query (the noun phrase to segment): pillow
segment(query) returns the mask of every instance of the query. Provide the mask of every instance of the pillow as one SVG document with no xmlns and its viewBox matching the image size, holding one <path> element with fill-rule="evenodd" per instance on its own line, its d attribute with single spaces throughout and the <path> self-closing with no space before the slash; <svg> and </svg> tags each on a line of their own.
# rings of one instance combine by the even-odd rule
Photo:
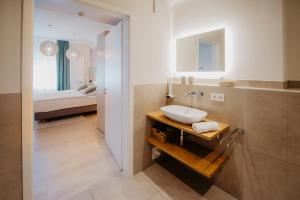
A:
<svg viewBox="0 0 300 200">
<path fill-rule="evenodd" d="M 80 90 L 81 93 L 86 94 L 90 93 L 96 90 L 96 86 L 88 86 L 87 88 Z"/>
<path fill-rule="evenodd" d="M 88 87 L 88 85 L 87 84 L 83 84 L 79 86 L 78 86 L 76 90 L 79 91 Z"/>
</svg>

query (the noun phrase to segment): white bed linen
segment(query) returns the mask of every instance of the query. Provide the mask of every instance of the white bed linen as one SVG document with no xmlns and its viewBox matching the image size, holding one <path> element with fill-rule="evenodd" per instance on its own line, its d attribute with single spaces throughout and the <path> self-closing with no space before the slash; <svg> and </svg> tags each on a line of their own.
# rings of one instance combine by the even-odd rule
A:
<svg viewBox="0 0 300 200">
<path fill-rule="evenodd" d="M 46 93 L 42 94 L 34 95 L 34 103 L 33 107 L 34 113 L 41 112 L 46 112 L 64 109 L 68 108 L 84 106 L 97 104 L 96 96 L 92 96 L 80 93 L 80 92 L 73 90 L 69 90 L 67 91 L 51 92 L 46 94 Z"/>
<path fill-rule="evenodd" d="M 74 90 L 65 90 L 63 91 L 53 91 L 49 92 L 35 93 L 33 96 L 33 100 L 34 102 L 41 101 L 55 100 L 60 99 L 75 98 L 82 97 L 86 97 L 87 95 L 81 93 L 81 92 Z"/>
</svg>

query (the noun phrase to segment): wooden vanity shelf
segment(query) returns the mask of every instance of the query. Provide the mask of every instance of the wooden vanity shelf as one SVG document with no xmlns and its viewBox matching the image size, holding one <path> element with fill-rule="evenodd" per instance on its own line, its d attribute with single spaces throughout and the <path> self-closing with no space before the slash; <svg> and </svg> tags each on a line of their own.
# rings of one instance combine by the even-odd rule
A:
<svg viewBox="0 0 300 200">
<path fill-rule="evenodd" d="M 224 154 L 220 154 L 218 151 L 213 151 L 203 158 L 200 157 L 192 153 L 177 145 L 169 143 L 162 143 L 155 139 L 151 137 L 147 137 L 147 142 L 156 147 L 167 154 L 173 157 L 179 161 L 183 163 L 200 174 L 208 178 L 211 178 L 215 173 L 222 165 L 226 160 L 229 157 Z"/>
<path fill-rule="evenodd" d="M 162 111 L 156 111 L 154 112 L 148 113 L 147 116 L 148 117 L 152 119 L 168 125 L 173 127 L 184 131 L 184 132 L 192 134 L 196 136 L 204 139 L 210 141 L 214 139 L 219 135 L 220 135 L 226 131 L 229 127 L 229 125 L 221 123 L 219 123 L 220 130 L 216 131 L 212 131 L 204 133 L 199 134 L 197 133 L 193 130 L 191 125 L 187 125 L 179 123 L 176 122 L 166 117 L 165 116 Z M 203 121 L 212 121 L 207 119 Z"/>
<path fill-rule="evenodd" d="M 149 137 L 145 140 L 150 144 L 156 147 L 165 153 L 171 156 L 186 165 L 200 174 L 210 179 L 215 173 L 222 165 L 226 160 L 228 156 L 216 150 L 213 150 L 205 156 L 201 157 L 197 155 L 178 145 L 170 143 L 163 143 L 157 140 L 152 137 Z M 220 129 L 219 131 L 213 131 L 205 133 L 199 134 L 193 131 L 192 126 L 179 123 L 165 117 L 161 111 L 152 112 L 147 114 L 147 117 L 154 120 L 173 127 L 185 132 L 196 136 L 204 139 L 210 141 L 214 139 L 219 135 L 225 132 L 229 127 L 227 124 L 219 123 Z M 209 119 L 204 121 L 210 121 Z"/>
</svg>

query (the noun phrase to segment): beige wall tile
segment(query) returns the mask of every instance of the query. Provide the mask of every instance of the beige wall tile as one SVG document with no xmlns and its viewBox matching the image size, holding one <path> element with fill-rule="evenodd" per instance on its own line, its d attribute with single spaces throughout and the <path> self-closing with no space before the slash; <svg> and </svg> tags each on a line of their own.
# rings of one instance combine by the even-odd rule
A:
<svg viewBox="0 0 300 200">
<path fill-rule="evenodd" d="M 227 101 L 221 102 L 215 102 L 210 100 L 210 95 L 212 92 L 219 93 L 224 93 L 225 95 L 225 88 L 213 87 L 202 87 L 197 86 L 197 90 L 200 91 L 204 92 L 204 96 L 198 98 L 199 108 L 204 110 L 204 111 L 208 112 L 208 116 L 207 117 L 211 119 L 217 120 L 221 122 L 225 122 L 226 120 L 226 115 L 224 115 L 226 112 L 226 105 Z"/>
<path fill-rule="evenodd" d="M 255 81 L 251 80 L 250 79 L 248 87 L 249 86 L 250 87 L 265 88 L 281 89 L 283 89 L 283 82 L 281 81 Z"/>
<path fill-rule="evenodd" d="M 245 200 L 253 200 L 253 199 L 257 200 L 264 199 L 281 200 L 285 199 L 286 175 L 286 170 L 287 166 L 285 162 L 271 157 L 256 151 L 248 149 L 245 149 L 245 181 L 246 179 L 245 186 Z"/>
<path fill-rule="evenodd" d="M 19 93 L 21 84 L 21 58 L 22 40 L 21 36 L 22 30 L 22 0 L 1 0 L 0 13 L 0 20 L 1 34 L 0 41 L 1 45 L 0 54 L 0 94 L 11 93 Z"/>
<path fill-rule="evenodd" d="M 164 84 L 155 84 L 153 85 L 136 85 L 134 88 L 134 128 L 137 129 L 143 128 L 145 124 L 146 118 L 146 113 L 158 110 L 162 105 L 165 105 L 166 101 L 165 94 L 166 96 L 166 85 Z"/>
<path fill-rule="evenodd" d="M 151 128 L 149 122 L 146 117 L 146 113 L 158 110 L 161 106 L 165 105 L 166 101 L 166 84 L 154 84 L 152 85 L 136 85 L 134 88 L 134 148 L 134 163 L 133 167 L 134 169 L 134 173 L 137 173 L 143 169 L 149 166 L 152 162 L 151 154 L 152 154 L 150 145 L 145 141 L 145 137 L 150 134 Z"/>
<path fill-rule="evenodd" d="M 229 159 L 223 167 L 217 175 L 216 173 L 215 182 L 216 185 L 234 196 L 239 199 L 242 199 L 244 191 L 244 161 L 243 148 L 241 145 L 237 144 L 235 145 L 234 145 L 232 153 L 230 155 Z"/>
<path fill-rule="evenodd" d="M 20 131 L 17 132 L 9 131 L 4 132 L 8 135 L 2 135 L 0 138 L 0 173 L 4 172 L 11 169 L 12 168 L 16 167 L 20 167 L 22 164 L 21 160 L 22 161 L 21 157 L 22 151 L 21 135 Z M 2 134 L 1 130 L 0 131 Z"/>
<path fill-rule="evenodd" d="M 287 105 L 288 110 L 287 112 L 288 116 L 287 125 L 287 160 L 290 162 L 295 164 L 300 165 L 300 114 L 300 94 L 290 94 L 287 101 L 288 107 Z"/>
<path fill-rule="evenodd" d="M 22 159 L 21 128 L 21 94 L 0 94 L 0 189 L 0 199 L 21 199 L 22 189 L 22 176 L 21 172 L 22 164 Z"/>
<path fill-rule="evenodd" d="M 174 84 L 173 87 L 173 92 L 175 97 L 173 101 L 173 104 L 177 104 L 187 106 L 192 106 L 192 98 L 190 97 L 186 97 L 184 96 L 185 94 L 194 90 L 194 87 L 191 85 L 178 84 Z"/>
<path fill-rule="evenodd" d="M 149 135 L 150 133 L 151 132 L 144 130 L 146 129 L 139 129 L 141 130 L 137 130 L 133 133 L 135 134 L 134 139 L 134 173 L 138 173 L 139 172 L 153 163 L 152 158 L 152 150 L 150 145 L 145 141 L 146 135 Z"/>
<path fill-rule="evenodd" d="M 246 140 L 245 140 L 247 147 L 251 148 L 277 158 L 285 159 L 286 155 L 287 145 L 287 111 L 286 94 L 281 92 L 276 92 L 260 91 L 248 90 L 246 97 L 246 114 L 247 112 L 246 121 Z"/>
<path fill-rule="evenodd" d="M 19 167 L 13 168 L 5 172 L 1 173 L 0 174 L 0 199 L 7 200 L 21 200 L 22 198 L 22 170 L 20 166 Z"/>
<path fill-rule="evenodd" d="M 252 172 L 253 173 L 249 174 L 250 172 L 247 172 L 247 168 L 246 167 L 244 179 L 245 180 L 244 185 L 244 191 L 243 200 L 263 200 L 263 197 L 259 180 L 256 174 L 257 173 Z M 251 177 L 253 178 L 250 178 Z"/>
<path fill-rule="evenodd" d="M 241 89 L 227 88 L 226 87 L 225 94 L 226 110 L 224 114 L 228 118 L 224 121 L 231 125 L 230 126 L 231 130 L 233 130 L 237 128 L 241 128 L 245 129 L 246 113 L 247 113 L 246 106 L 246 91 Z"/>
<path fill-rule="evenodd" d="M 286 192 L 286 199 L 291 200 L 299 200 L 300 198 L 300 192 L 299 188 L 300 182 L 300 166 L 298 165 L 288 164 L 287 167 L 287 175 Z"/>
</svg>

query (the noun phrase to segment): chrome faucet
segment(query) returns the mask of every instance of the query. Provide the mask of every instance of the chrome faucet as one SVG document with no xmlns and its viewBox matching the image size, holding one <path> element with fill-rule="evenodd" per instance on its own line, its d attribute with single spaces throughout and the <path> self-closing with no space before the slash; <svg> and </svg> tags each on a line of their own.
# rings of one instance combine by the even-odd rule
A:
<svg viewBox="0 0 300 200">
<path fill-rule="evenodd" d="M 184 97 L 191 96 L 202 96 L 205 94 L 203 92 L 199 91 L 194 91 L 184 94 Z"/>
</svg>

